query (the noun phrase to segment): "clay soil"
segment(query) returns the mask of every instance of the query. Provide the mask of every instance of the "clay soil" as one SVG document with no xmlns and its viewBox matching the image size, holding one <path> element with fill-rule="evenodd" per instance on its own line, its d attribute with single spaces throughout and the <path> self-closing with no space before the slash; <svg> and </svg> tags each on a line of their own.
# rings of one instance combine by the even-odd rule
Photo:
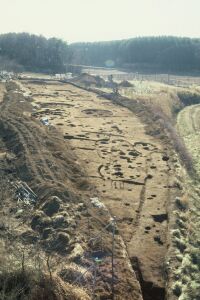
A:
<svg viewBox="0 0 200 300">
<path fill-rule="evenodd" d="M 73 246 L 78 242 L 86 253 L 93 252 L 103 257 L 98 269 L 94 292 L 102 299 L 112 299 L 111 271 L 112 231 L 106 227 L 109 222 L 110 217 L 115 217 L 117 226 L 114 249 L 114 277 L 115 299 L 150 300 L 162 300 L 165 296 L 165 287 L 166 281 L 164 269 L 165 258 L 168 250 L 168 221 L 170 216 L 168 209 L 172 196 L 178 192 L 178 188 L 174 183 L 174 169 L 166 146 L 157 139 L 146 134 L 145 126 L 134 113 L 95 94 L 65 83 L 55 82 L 24 82 L 8 84 L 1 107 L 0 120 L 2 151 L 13 155 L 9 167 L 10 181 L 18 178 L 28 183 L 39 198 L 37 205 L 31 212 L 27 212 L 24 219 L 17 218 L 11 212 L 11 217 L 18 229 L 13 230 L 11 234 L 20 237 L 22 243 L 32 243 L 30 236 L 30 228 L 42 251 L 56 251 L 60 261 L 64 261 L 73 251 Z M 70 245 L 64 253 L 61 249 L 49 249 L 44 237 L 44 231 L 31 227 L 31 221 L 34 215 L 51 196 L 56 196 L 62 199 L 62 214 L 67 212 L 75 225 L 64 232 L 70 235 Z M 106 206 L 103 211 L 91 204 L 91 197 L 96 197 Z M 44 117 L 48 117 L 49 126 L 44 126 L 40 120 Z M 84 256 L 84 260 L 78 263 L 87 266 L 91 261 Z M 8 209 L 12 208 L 16 204 L 9 202 L 4 215 Z M 54 229 L 54 235 L 60 234 L 61 228 Z M 31 98 L 24 97 L 23 93 L 30 93 Z M 91 238 L 95 239 L 96 243 L 91 243 Z M 96 238 L 100 233 L 101 239 Z"/>
</svg>

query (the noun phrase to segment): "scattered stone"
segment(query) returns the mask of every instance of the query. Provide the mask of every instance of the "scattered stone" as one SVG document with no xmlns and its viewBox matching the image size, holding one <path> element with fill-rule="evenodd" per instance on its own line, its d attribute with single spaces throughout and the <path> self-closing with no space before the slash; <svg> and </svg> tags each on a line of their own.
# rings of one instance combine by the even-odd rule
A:
<svg viewBox="0 0 200 300">
<path fill-rule="evenodd" d="M 50 228 L 46 228 L 43 230 L 43 235 L 41 236 L 45 239 L 49 238 L 50 234 L 52 233 L 52 229 Z"/>
<path fill-rule="evenodd" d="M 76 261 L 80 260 L 80 259 L 84 254 L 84 250 L 80 244 L 78 243 L 76 243 L 73 250 L 72 251 L 72 252 L 69 257 L 70 260 L 72 261 Z"/>
<path fill-rule="evenodd" d="M 53 223 L 52 224 L 54 228 L 60 228 L 58 227 L 68 226 L 68 222 L 67 219 L 65 219 L 63 215 L 58 215 L 52 218 L 52 220 Z"/>
<path fill-rule="evenodd" d="M 70 235 L 67 233 L 63 232 L 59 232 L 58 235 L 57 239 L 57 243 L 61 246 L 64 247 L 68 245 L 70 241 Z"/>
<path fill-rule="evenodd" d="M 77 207 L 78 212 L 79 211 L 82 211 L 86 209 L 86 205 L 83 203 L 79 203 Z"/>
<path fill-rule="evenodd" d="M 38 236 L 34 231 L 30 230 L 27 231 L 22 233 L 21 236 L 22 238 L 25 242 L 33 244 L 37 242 L 38 240 Z"/>
<path fill-rule="evenodd" d="M 107 211 L 107 209 L 104 204 L 104 203 L 101 202 L 98 197 L 92 197 L 94 198 L 90 198 L 91 202 L 92 205 L 97 208 L 102 209 Z"/>
<path fill-rule="evenodd" d="M 23 209 L 18 209 L 15 215 L 16 218 L 20 218 L 22 215 L 24 211 Z"/>
<path fill-rule="evenodd" d="M 49 227 L 52 223 L 52 222 L 51 218 L 46 216 L 42 211 L 37 211 L 36 215 L 33 218 L 31 222 L 31 227 L 34 231 L 37 228 L 42 229 L 46 227 Z"/>
<path fill-rule="evenodd" d="M 60 277 L 65 281 L 71 283 L 75 282 L 79 277 L 79 280 L 75 283 L 78 285 L 84 286 L 88 284 L 92 279 L 92 275 L 90 271 L 87 271 L 87 269 L 78 265 L 74 263 L 72 263 L 68 265 L 59 272 Z"/>
<path fill-rule="evenodd" d="M 70 228 L 75 229 L 77 226 L 77 222 L 72 218 L 70 219 L 68 219 L 69 224 Z"/>
</svg>

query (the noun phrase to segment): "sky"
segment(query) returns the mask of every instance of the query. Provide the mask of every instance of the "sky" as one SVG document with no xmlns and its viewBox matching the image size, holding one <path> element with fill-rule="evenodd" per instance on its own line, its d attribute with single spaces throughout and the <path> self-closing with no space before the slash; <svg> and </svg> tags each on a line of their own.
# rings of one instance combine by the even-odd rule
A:
<svg viewBox="0 0 200 300">
<path fill-rule="evenodd" d="M 81 41 L 97 41 L 116 40 L 144 36 L 157 36 L 166 35 L 196 37 L 200 37 L 200 0 L 0 0 L 0 33 L 15 32 L 26 32 L 44 35 L 47 37 L 56 37 L 61 38 L 69 43 Z"/>
</svg>

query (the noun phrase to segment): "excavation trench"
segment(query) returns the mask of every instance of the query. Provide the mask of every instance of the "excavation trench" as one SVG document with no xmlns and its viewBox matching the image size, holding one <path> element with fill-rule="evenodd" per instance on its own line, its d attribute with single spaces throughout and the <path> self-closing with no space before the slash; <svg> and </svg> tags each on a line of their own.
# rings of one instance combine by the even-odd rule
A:
<svg viewBox="0 0 200 300">
<path fill-rule="evenodd" d="M 165 300 L 165 280 L 162 269 L 167 251 L 167 205 L 169 200 L 171 181 L 173 177 L 169 171 L 168 162 L 162 159 L 167 150 L 158 140 L 145 133 L 145 127 L 134 113 L 125 108 L 115 104 L 92 93 L 67 84 L 56 83 L 44 86 L 26 83 L 32 93 L 39 94 L 34 99 L 35 104 L 50 102 L 50 99 L 41 98 L 39 95 L 44 93 L 51 94 L 57 91 L 57 100 L 54 108 L 54 99 L 49 107 L 48 115 L 50 123 L 61 130 L 64 139 L 69 140 L 81 165 L 84 169 L 91 183 L 96 189 L 98 198 L 103 202 L 113 216 L 116 216 L 119 233 L 125 244 L 134 270 L 141 287 L 144 300 Z M 60 115 L 54 115 L 55 106 L 60 109 Z M 138 300 L 133 292 L 131 300 Z M 115 139 L 119 131 L 121 135 L 120 139 Z M 73 100 L 74 106 L 62 104 L 70 104 Z M 63 126 L 56 126 L 62 122 Z M 69 91 L 73 90 L 73 94 Z"/>
<path fill-rule="evenodd" d="M 140 268 L 140 264 L 137 257 L 132 257 L 131 260 L 132 267 L 135 272 L 137 278 L 140 284 L 141 289 L 142 293 L 143 300 L 165 300 L 165 289 L 160 287 L 154 286 L 153 282 L 149 282 L 144 280 L 141 269 Z"/>
</svg>

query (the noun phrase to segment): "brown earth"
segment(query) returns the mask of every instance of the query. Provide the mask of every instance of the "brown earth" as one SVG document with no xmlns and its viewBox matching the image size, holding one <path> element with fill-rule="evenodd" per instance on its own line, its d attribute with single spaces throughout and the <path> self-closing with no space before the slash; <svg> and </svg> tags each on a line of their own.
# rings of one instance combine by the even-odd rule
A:
<svg viewBox="0 0 200 300">
<path fill-rule="evenodd" d="M 12 82 L 6 84 L 7 92 L 1 105 L 0 118 L 0 128 L 1 154 L 0 158 L 1 168 L 1 176 L 5 179 L 6 195 L 1 196 L 1 237 L 9 247 L 6 252 L 12 249 L 15 253 L 26 251 L 26 256 L 32 256 L 32 261 L 39 250 L 43 257 L 51 255 L 54 265 L 54 270 L 58 273 L 72 262 L 90 270 L 94 273 L 94 256 L 103 256 L 103 262 L 95 267 L 96 280 L 95 284 L 86 286 L 88 295 L 99 295 L 101 299 L 112 299 L 111 278 L 111 258 L 112 236 L 110 232 L 110 213 L 106 210 L 100 210 L 92 206 L 89 199 L 99 193 L 89 181 L 78 161 L 69 144 L 60 132 L 55 126 L 44 127 L 36 117 L 32 117 L 33 109 L 30 98 L 24 95 L 17 84 Z M 115 292 L 115 299 L 142 299 L 140 287 L 130 263 L 123 240 L 118 233 L 115 238 L 115 258 L 114 262 L 115 274 L 114 278 Z M 13 185 L 19 180 L 26 182 L 38 196 L 36 206 L 28 205 L 15 199 Z M 1 180 L 1 192 L 3 189 L 3 180 Z M 38 86 L 38 93 L 42 92 Z M 62 85 L 56 86 L 62 89 Z"/>
<path fill-rule="evenodd" d="M 110 299 L 121 300 L 125 299 L 136 300 L 161 300 L 165 298 L 166 273 L 165 265 L 167 253 L 169 249 L 168 228 L 171 215 L 171 202 L 180 192 L 175 175 L 174 159 L 166 143 L 147 134 L 147 129 L 135 113 L 100 96 L 69 84 L 52 81 L 36 81 L 12 82 L 0 85 L 0 126 L 0 174 L 1 178 L 0 191 L 1 202 L 0 213 L 1 217 L 0 236 L 9 246 L 31 254 L 39 251 L 45 259 L 50 255 L 55 276 L 60 276 L 69 284 L 77 283 L 81 288 L 85 288 L 88 295 L 81 299 L 88 299 L 95 295 L 101 299 Z M 27 206 L 15 199 L 13 184 L 19 180 L 26 182 L 38 196 L 36 205 Z M 115 216 L 117 225 L 113 245 L 112 234 L 113 228 L 110 218 Z M 114 291 L 112 287 L 112 246 L 114 246 Z M 48 118 L 49 126 L 44 126 L 40 120 L 44 117 Z M 83 275 L 87 269 L 88 280 L 80 274 L 77 268 L 82 268 Z M 99 203 L 104 206 L 96 207 L 92 203 L 91 198 Z M 94 257 L 98 257 L 102 260 L 94 266 Z M 77 271 L 68 276 L 70 268 Z M 6 185 L 6 196 L 2 192 Z"/>
<path fill-rule="evenodd" d="M 89 191 L 82 191 L 81 194 L 87 197 L 86 204 L 91 207 L 89 197 L 98 197 L 106 206 L 112 216 L 116 216 L 117 224 L 119 231 L 115 256 L 115 262 L 116 273 L 120 279 L 125 278 L 121 285 L 116 284 L 116 293 L 120 293 L 118 299 L 140 299 L 140 291 L 135 277 L 130 268 L 122 272 L 124 264 L 126 265 L 129 259 L 140 283 L 144 300 L 153 299 L 164 299 L 165 277 L 164 264 L 168 246 L 167 233 L 169 215 L 168 214 L 168 207 L 171 197 L 178 193 L 179 189 L 175 182 L 174 171 L 167 147 L 158 140 L 146 134 L 144 125 L 134 113 L 90 92 L 85 91 L 70 85 L 56 82 L 50 82 L 42 84 L 30 83 L 23 83 L 33 98 L 35 110 L 32 117 L 31 128 L 37 124 L 35 132 L 43 132 L 42 138 L 36 141 L 38 145 L 42 145 L 44 140 L 51 135 L 51 131 L 61 134 L 59 141 L 52 137 L 52 141 L 60 146 L 64 143 L 70 144 L 76 156 L 76 161 L 84 171 L 81 176 L 83 181 L 79 186 L 79 191 L 73 190 L 74 195 L 80 194 L 80 187 L 86 185 L 94 188 Z M 44 163 L 43 167 L 47 173 L 46 180 L 63 183 L 65 171 L 57 159 L 54 166 L 58 166 L 59 174 L 52 174 Z M 91 225 L 96 231 L 106 224 L 106 217 L 98 214 L 97 208 L 92 216 Z M 111 244 L 111 237 L 103 236 L 103 248 L 110 250 Z M 51 125 L 47 128 L 38 123 L 41 117 L 47 117 Z M 128 292 L 127 283 L 133 279 L 135 292 Z M 104 264 L 100 268 L 101 272 L 108 272 L 107 257 Z M 44 189 L 37 189 L 33 182 L 32 187 L 39 193 Z M 79 233 L 83 235 L 84 229 L 79 227 Z M 25 122 L 30 122 L 30 117 L 24 117 Z M 55 148 L 50 148 L 51 156 L 50 160 L 52 163 L 52 152 Z M 69 148 L 66 156 L 63 161 L 68 159 Z M 99 279 L 99 286 L 105 280 Z M 64 183 L 71 186 L 71 182 Z M 128 257 L 121 252 L 128 253 Z M 32 140 L 38 139 L 37 135 Z"/>
</svg>

